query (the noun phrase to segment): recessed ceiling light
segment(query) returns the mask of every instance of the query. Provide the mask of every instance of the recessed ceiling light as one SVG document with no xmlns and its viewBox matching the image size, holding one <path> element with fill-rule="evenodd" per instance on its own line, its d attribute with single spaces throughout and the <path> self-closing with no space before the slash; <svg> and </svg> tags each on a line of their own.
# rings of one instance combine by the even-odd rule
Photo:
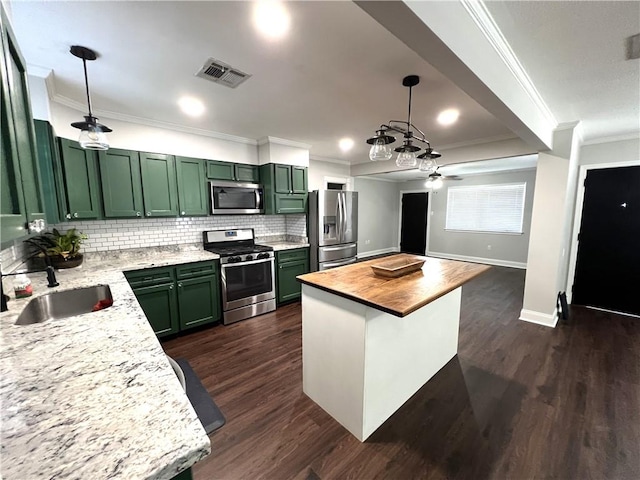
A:
<svg viewBox="0 0 640 480">
<path fill-rule="evenodd" d="M 448 126 L 456 122 L 459 116 L 460 112 L 456 109 L 450 109 L 442 111 L 438 116 L 437 121 L 442 125 Z"/>
<path fill-rule="evenodd" d="M 289 29 L 290 25 L 290 16 L 287 10 L 284 6 L 282 2 L 271 0 L 263 0 L 256 3 L 253 13 L 253 19 L 255 27 L 265 36 L 270 39 L 276 40 L 285 36 Z"/>
<path fill-rule="evenodd" d="M 204 113 L 205 109 L 204 104 L 199 99 L 192 97 L 186 96 L 179 99 L 178 104 L 184 113 L 190 116 L 196 117 L 200 116 Z"/>
<path fill-rule="evenodd" d="M 350 138 L 344 138 L 339 141 L 339 145 L 340 149 L 344 152 L 346 152 L 352 149 L 354 145 L 354 141 Z"/>
</svg>

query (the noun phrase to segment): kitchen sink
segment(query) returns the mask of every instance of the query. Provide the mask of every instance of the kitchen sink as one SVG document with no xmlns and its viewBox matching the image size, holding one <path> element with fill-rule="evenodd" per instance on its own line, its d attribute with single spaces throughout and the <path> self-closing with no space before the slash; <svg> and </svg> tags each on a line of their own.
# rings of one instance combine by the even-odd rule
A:
<svg viewBox="0 0 640 480">
<path fill-rule="evenodd" d="M 26 325 L 44 322 L 48 320 L 61 319 L 95 311 L 111 306 L 113 302 L 111 291 L 108 285 L 95 285 L 97 286 L 60 291 L 40 296 L 30 301 L 21 313 L 16 321 L 16 325 Z"/>
</svg>

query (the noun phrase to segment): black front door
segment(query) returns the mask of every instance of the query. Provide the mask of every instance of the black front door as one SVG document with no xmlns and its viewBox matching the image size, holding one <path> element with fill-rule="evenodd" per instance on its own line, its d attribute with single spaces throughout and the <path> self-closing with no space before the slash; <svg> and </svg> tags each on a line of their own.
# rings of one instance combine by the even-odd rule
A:
<svg viewBox="0 0 640 480">
<path fill-rule="evenodd" d="M 402 195 L 401 226 L 401 234 L 400 251 L 406 253 L 412 253 L 420 255 L 425 255 L 426 243 L 426 233 L 428 210 L 428 194 L 426 193 L 406 193 Z"/>
<path fill-rule="evenodd" d="M 574 304 L 591 306 L 616 311 L 640 315 L 640 167 L 627 167 L 589 170 L 586 178 L 583 210 L 580 230 L 572 300 Z"/>
</svg>

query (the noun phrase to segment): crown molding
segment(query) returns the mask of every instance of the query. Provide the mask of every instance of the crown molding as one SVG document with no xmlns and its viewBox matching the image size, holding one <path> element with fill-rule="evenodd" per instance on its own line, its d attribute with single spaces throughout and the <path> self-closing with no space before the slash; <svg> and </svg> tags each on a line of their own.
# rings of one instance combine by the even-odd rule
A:
<svg viewBox="0 0 640 480">
<path fill-rule="evenodd" d="M 336 159 L 327 157 L 323 157 L 315 155 L 310 155 L 309 158 L 310 161 L 316 161 L 343 165 L 350 166 L 352 162 L 346 161 L 348 160 Z"/>
<path fill-rule="evenodd" d="M 192 127 L 189 127 L 169 122 L 159 121 L 105 110 L 93 109 L 93 114 L 98 118 L 104 119 L 105 118 L 158 128 L 214 138 L 216 139 L 254 146 L 257 145 L 257 141 L 253 139 Z M 86 112 L 86 104 L 81 103 L 56 93 L 51 100 L 55 102 L 81 112 Z"/>
<path fill-rule="evenodd" d="M 481 0 L 460 0 L 460 2 L 488 41 L 493 47 L 528 96 L 548 122 L 554 125 L 558 123 L 551 111 L 546 104 L 500 30 L 487 9 L 485 3 Z"/>
<path fill-rule="evenodd" d="M 636 131 L 634 132 L 630 132 L 613 136 L 603 137 L 597 138 L 593 138 L 583 142 L 582 146 L 602 144 L 607 143 L 611 143 L 620 141 L 633 140 L 640 140 L 640 132 Z"/>
<path fill-rule="evenodd" d="M 280 138 L 276 137 L 268 136 L 259 138 L 256 145 L 260 146 L 268 143 L 275 144 L 310 150 L 312 146 L 308 144 Z"/>
</svg>

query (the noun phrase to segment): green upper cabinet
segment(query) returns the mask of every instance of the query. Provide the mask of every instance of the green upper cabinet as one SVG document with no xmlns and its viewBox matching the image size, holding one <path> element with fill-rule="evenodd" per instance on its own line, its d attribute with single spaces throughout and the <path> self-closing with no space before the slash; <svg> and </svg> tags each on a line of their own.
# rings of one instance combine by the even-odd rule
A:
<svg viewBox="0 0 640 480">
<path fill-rule="evenodd" d="M 111 149 L 99 152 L 99 164 L 105 218 L 117 217 L 121 218 L 142 217 L 143 207 L 142 184 L 140 170 L 139 152 L 117 149 Z"/>
<path fill-rule="evenodd" d="M 227 162 L 208 160 L 207 163 L 207 178 L 212 179 L 253 183 L 259 183 L 260 179 L 260 174 L 259 167 L 254 165 L 238 164 Z"/>
<path fill-rule="evenodd" d="M 2 140 L 0 156 L 0 205 L 1 243 L 4 245 L 11 240 L 26 235 L 28 231 L 27 222 L 45 219 L 37 160 L 36 145 L 27 85 L 26 64 L 21 55 L 16 41 L 3 8 L 1 6 L 0 21 L 1 59 L 0 63 L 1 91 L 1 116 Z"/>
<path fill-rule="evenodd" d="M 60 215 L 59 202 L 55 179 L 55 169 L 59 167 L 60 163 L 56 146 L 56 139 L 52 127 L 48 122 L 41 120 L 34 120 L 35 131 L 41 182 L 45 212 L 45 216 L 47 223 L 52 224 L 60 223 L 62 219 Z"/>
<path fill-rule="evenodd" d="M 96 219 L 101 218 L 101 210 L 99 200 L 99 186 L 97 168 L 97 152 L 92 150 L 85 150 L 77 142 L 66 139 L 59 138 L 62 182 L 64 186 L 63 192 L 59 188 L 58 193 L 64 195 L 65 218 L 70 220 L 81 219 Z"/>
<path fill-rule="evenodd" d="M 306 167 L 292 166 L 291 169 L 291 175 L 292 193 L 297 194 L 308 194 L 308 170 Z"/>
<path fill-rule="evenodd" d="M 140 158 L 145 216 L 149 217 L 178 216 L 178 197 L 176 177 L 175 159 L 172 155 L 145 153 L 140 152 Z"/>
<path fill-rule="evenodd" d="M 177 182 L 179 210 L 181 216 L 186 216 L 207 215 L 209 211 L 209 207 L 207 182 L 205 174 L 205 164 L 204 160 L 184 157 L 176 157 Z"/>
<path fill-rule="evenodd" d="M 275 214 L 306 213 L 307 209 L 308 187 L 308 169 L 305 167 L 270 163 L 260 167 L 260 174 L 264 188 L 265 210 L 265 214 Z"/>
</svg>

